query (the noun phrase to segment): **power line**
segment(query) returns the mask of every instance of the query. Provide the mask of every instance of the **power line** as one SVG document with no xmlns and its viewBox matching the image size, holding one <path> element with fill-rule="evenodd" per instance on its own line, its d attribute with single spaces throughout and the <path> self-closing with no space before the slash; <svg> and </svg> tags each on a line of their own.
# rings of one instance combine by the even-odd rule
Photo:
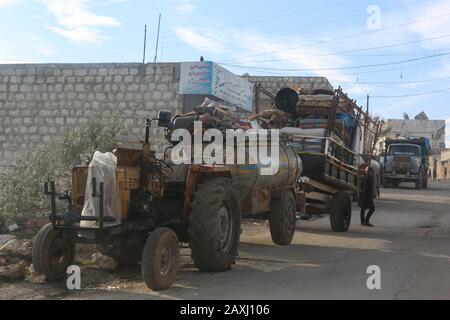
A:
<svg viewBox="0 0 450 320">
<path fill-rule="evenodd" d="M 414 84 L 427 83 L 440 82 L 446 80 L 450 80 L 450 77 L 444 77 L 442 78 L 438 78 L 425 80 L 411 81 L 384 82 L 380 81 L 379 82 L 375 81 L 374 82 L 362 81 L 349 81 L 331 80 L 329 81 L 334 81 L 338 82 L 356 84 L 379 85 L 387 85 L 408 84 Z"/>
<path fill-rule="evenodd" d="M 402 70 L 415 67 L 420 66 L 430 63 L 434 61 L 426 61 L 424 62 L 418 63 L 400 67 L 392 68 L 386 68 L 375 70 L 366 71 L 362 71 L 347 73 L 341 74 L 344 76 L 358 76 L 365 74 L 369 74 L 380 73 L 390 71 Z M 264 74 L 268 74 L 272 76 L 278 76 L 276 77 L 285 76 L 289 76 L 290 73 L 286 71 L 285 73 L 275 72 L 264 71 Z M 346 82 L 349 83 L 360 83 L 358 79 L 357 81 L 353 82 Z M 304 75 L 306 76 L 309 74 L 313 75 L 315 74 L 311 72 Z M 329 80 L 335 82 L 340 82 L 340 80 Z M 246 68 L 241 68 L 244 69 Z"/>
<path fill-rule="evenodd" d="M 363 13 L 355 14 L 341 17 L 336 19 L 326 19 L 314 22 L 301 25 L 297 25 L 296 28 L 301 28 L 305 27 L 318 25 L 322 25 L 325 23 L 327 23 L 339 21 L 344 21 L 348 20 L 352 18 L 363 16 L 367 16 L 367 13 Z M 403 4 L 385 8 L 381 9 L 385 12 L 388 11 L 402 7 L 409 6 L 422 2 L 427 1 L 425 0 L 418 0 L 407 4 Z M 292 28 L 282 28 L 284 29 L 279 29 L 274 31 L 266 32 L 264 32 L 265 36 L 267 34 L 271 34 L 278 33 L 281 31 L 288 31 L 286 30 L 292 31 Z"/>
<path fill-rule="evenodd" d="M 341 67 L 329 68 L 315 68 L 293 69 L 271 68 L 260 67 L 244 66 L 222 63 L 222 65 L 240 68 L 251 69 L 265 71 L 265 70 L 272 71 L 290 71 L 288 72 L 295 71 L 335 71 L 340 70 L 359 69 L 373 67 L 386 66 L 407 63 L 412 62 L 438 57 L 450 55 L 450 52 L 446 52 L 444 53 L 436 54 L 423 57 L 405 60 L 387 63 L 371 64 L 356 66 Z"/>
<path fill-rule="evenodd" d="M 302 59 L 314 58 L 322 56 L 329 56 L 343 54 L 359 52 L 375 50 L 383 49 L 413 44 L 436 40 L 450 37 L 450 33 L 445 35 L 439 36 L 421 39 L 419 40 L 410 41 L 406 42 L 380 46 L 363 48 L 359 49 L 355 49 L 343 51 L 334 52 L 330 53 L 319 54 L 310 56 L 302 57 Z M 264 60 L 254 61 L 254 63 L 276 62 L 286 60 L 284 59 L 273 59 L 271 60 Z"/>
<path fill-rule="evenodd" d="M 407 26 L 423 22 L 425 21 L 437 19 L 450 16 L 450 12 L 442 15 L 430 17 L 410 22 L 387 27 L 360 33 L 352 34 L 344 36 L 312 43 L 288 48 L 282 49 L 275 51 L 271 51 L 263 53 L 256 54 L 245 57 L 239 58 L 242 59 L 273 54 L 281 51 L 285 51 L 296 50 L 294 49 L 309 47 L 336 41 L 348 39 L 358 37 L 365 35 L 372 34 L 384 31 L 390 30 Z M 236 59 L 229 59 L 222 62 L 236 61 Z"/>
<path fill-rule="evenodd" d="M 385 68 L 376 70 L 364 71 L 355 72 L 342 74 L 344 76 L 358 76 L 365 74 L 369 74 L 380 73 L 390 71 L 402 70 L 415 67 L 420 66 L 431 63 L 433 61 L 427 61 L 423 62 L 400 67 L 394 68 Z M 278 77 L 283 76 L 289 76 L 289 72 L 282 73 L 278 72 L 274 72 L 264 71 L 264 74 L 269 74 L 269 75 Z M 352 82 L 346 82 L 348 83 L 356 83 L 354 84 L 360 83 L 359 80 L 358 81 Z M 329 81 L 336 82 L 341 82 L 339 81 L 341 80 L 331 80 Z M 304 75 L 306 76 L 309 74 L 314 75 L 314 73 L 308 73 Z M 341 81 L 342 82 L 346 83 L 343 81 Z"/>
<path fill-rule="evenodd" d="M 387 96 L 389 95 L 383 96 L 371 96 L 371 98 L 385 99 L 394 98 L 399 98 L 412 97 L 421 96 L 430 95 L 443 92 L 450 91 L 450 88 L 446 88 L 446 89 L 432 91 L 421 93 L 415 94 L 397 95 L 393 95 Z"/>
<path fill-rule="evenodd" d="M 320 6 L 307 9 L 295 13 L 291 13 L 275 16 L 272 15 L 271 17 L 250 21 L 246 21 L 241 23 L 236 24 L 233 26 L 240 26 L 257 23 L 258 22 L 264 22 L 276 20 L 283 18 L 300 15 L 304 15 L 305 13 L 314 12 L 316 11 L 330 8 L 343 5 L 349 3 L 355 2 L 355 0 L 347 0 L 328 5 Z"/>
<path fill-rule="evenodd" d="M 410 68 L 427 64 L 434 62 L 432 61 L 427 61 L 419 63 L 399 67 L 393 68 L 387 68 L 375 70 L 366 71 L 356 72 L 350 73 L 345 75 L 355 75 L 368 74 L 379 73 L 383 72 L 390 71 L 402 70 Z"/>
<path fill-rule="evenodd" d="M 239 23 L 230 25 L 229 27 L 237 27 L 252 24 L 259 22 L 264 22 L 276 20 L 282 18 L 293 16 L 302 15 L 306 13 L 313 12 L 338 6 L 340 6 L 344 4 L 349 3 L 355 2 L 355 0 L 347 0 L 328 5 L 327 5 L 305 9 L 299 12 L 294 13 L 290 13 L 276 16 L 272 15 L 268 17 L 263 18 L 256 20 L 249 20 Z M 170 36 L 163 37 L 161 38 L 168 39 L 169 39 L 177 37 L 176 35 L 172 35 Z M 416 2 L 422 2 L 427 0 L 419 0 Z M 395 7 L 399 7 L 401 6 L 397 6 Z M 384 9 L 387 10 L 389 9 Z M 363 14 L 366 15 L 368 14 Z"/>
<path fill-rule="evenodd" d="M 309 26 L 320 25 L 327 23 L 339 21 L 344 21 L 356 17 L 367 16 L 367 13 L 363 12 L 365 13 L 360 13 L 341 17 L 336 19 L 327 19 L 301 25 L 296 26 L 296 28 L 301 28 Z M 343 2 L 331 5 L 307 9 L 302 11 L 302 12 L 284 15 L 278 17 L 292 16 L 304 13 L 312 12 L 332 7 L 349 2 L 354 2 L 352 1 L 343 1 Z M 395 9 L 407 6 L 410 6 L 418 3 L 428 1 L 426 0 L 418 0 L 406 3 L 399 5 L 383 8 L 383 12 L 389 11 Z M 264 22 L 274 20 L 269 17 L 263 19 L 235 24 L 231 25 L 227 27 L 236 27 L 261 21 Z M 292 28 L 285 28 L 273 31 L 264 32 L 265 35 L 270 34 L 278 33 L 281 31 L 285 31 L 287 30 L 292 31 Z M 175 35 L 171 35 L 162 38 L 167 39 L 171 39 L 178 37 Z"/>
</svg>

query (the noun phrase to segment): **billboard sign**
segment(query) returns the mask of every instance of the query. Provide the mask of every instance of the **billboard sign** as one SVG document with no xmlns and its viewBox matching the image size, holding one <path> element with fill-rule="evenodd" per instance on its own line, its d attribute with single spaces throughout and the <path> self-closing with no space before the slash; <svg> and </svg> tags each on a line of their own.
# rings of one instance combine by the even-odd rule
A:
<svg viewBox="0 0 450 320">
<path fill-rule="evenodd" d="M 212 62 L 183 62 L 180 68 L 180 79 L 179 94 L 200 95 L 210 95 L 229 103 L 240 107 L 248 111 L 252 112 L 253 107 L 254 85 L 248 81 L 236 75 L 222 67 Z"/>
</svg>

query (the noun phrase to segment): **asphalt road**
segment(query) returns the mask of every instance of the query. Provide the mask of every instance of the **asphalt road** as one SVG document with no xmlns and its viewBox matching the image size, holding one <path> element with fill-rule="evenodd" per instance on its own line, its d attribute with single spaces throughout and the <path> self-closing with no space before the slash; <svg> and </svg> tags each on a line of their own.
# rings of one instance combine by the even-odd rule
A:
<svg viewBox="0 0 450 320">
<path fill-rule="evenodd" d="M 271 241 L 267 225 L 263 222 L 248 222 L 244 224 L 239 258 L 232 271 L 221 273 L 200 273 L 193 267 L 188 250 L 184 250 L 183 263 L 176 282 L 171 289 L 158 293 L 152 292 L 146 288 L 136 270 L 122 271 L 109 274 L 90 268 L 83 269 L 82 280 L 83 290 L 77 292 L 67 291 L 63 285 L 35 285 L 23 283 L 0 283 L 0 299 L 196 299 L 450 299 L 450 184 L 432 184 L 428 190 L 416 190 L 407 185 L 397 189 L 382 189 L 382 199 L 376 201 L 377 210 L 372 221 L 376 228 L 360 227 L 358 208 L 354 207 L 352 225 L 349 233 L 337 234 L 330 231 L 328 218 L 324 217 L 313 221 L 302 221 L 298 223 L 298 229 L 293 244 L 288 247 L 276 247 Z M 381 290 L 369 290 L 366 283 L 369 276 L 366 269 L 372 265 L 379 266 L 381 271 Z"/>
</svg>

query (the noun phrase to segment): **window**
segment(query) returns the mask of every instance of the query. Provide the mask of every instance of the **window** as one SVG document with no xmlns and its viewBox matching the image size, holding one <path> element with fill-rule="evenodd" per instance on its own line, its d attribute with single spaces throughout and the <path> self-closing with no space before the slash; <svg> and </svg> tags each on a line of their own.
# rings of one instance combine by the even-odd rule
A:
<svg viewBox="0 0 450 320">
<path fill-rule="evenodd" d="M 396 155 L 415 156 L 420 156 L 420 149 L 418 146 L 410 145 L 393 145 L 389 147 L 389 155 Z"/>
</svg>

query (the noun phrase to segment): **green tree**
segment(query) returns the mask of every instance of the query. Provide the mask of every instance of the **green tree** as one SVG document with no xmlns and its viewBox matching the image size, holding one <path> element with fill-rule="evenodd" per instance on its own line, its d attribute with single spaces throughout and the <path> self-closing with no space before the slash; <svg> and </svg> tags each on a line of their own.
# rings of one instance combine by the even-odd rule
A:
<svg viewBox="0 0 450 320">
<path fill-rule="evenodd" d="M 116 137 L 126 135 L 128 130 L 117 113 L 107 118 L 101 113 L 95 113 L 88 121 L 77 128 L 67 130 L 63 135 L 44 145 L 34 147 L 24 152 L 12 169 L 5 173 L 0 175 L 0 208 L 4 211 L 14 214 L 18 212 L 27 212 L 47 207 L 47 199 L 42 193 L 42 186 L 45 181 L 51 180 L 56 181 L 59 189 L 69 189 L 71 185 L 71 168 L 82 163 L 84 156 L 92 157 L 95 151 L 107 152 L 113 150 L 116 144 Z"/>
</svg>

